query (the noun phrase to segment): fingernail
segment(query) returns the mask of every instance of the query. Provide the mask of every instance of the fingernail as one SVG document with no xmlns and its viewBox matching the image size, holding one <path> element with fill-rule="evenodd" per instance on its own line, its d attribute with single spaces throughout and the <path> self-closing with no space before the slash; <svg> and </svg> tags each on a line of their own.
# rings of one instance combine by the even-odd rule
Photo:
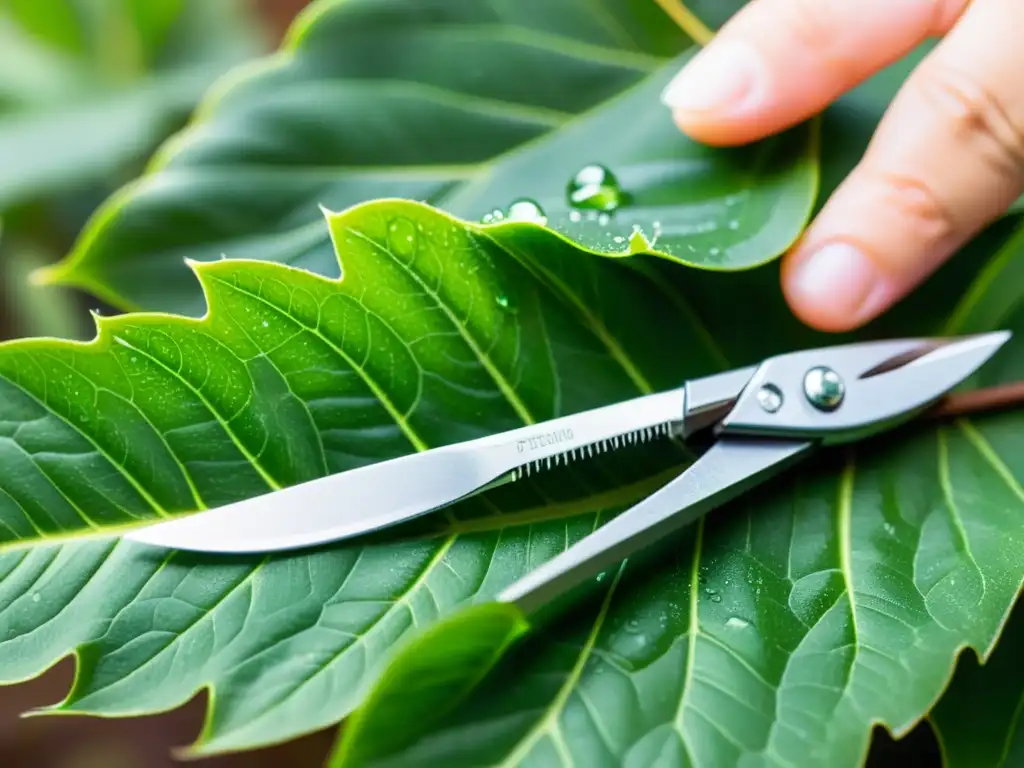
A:
<svg viewBox="0 0 1024 768">
<path fill-rule="evenodd" d="M 789 289 L 798 296 L 802 304 L 814 306 L 834 317 L 855 321 L 872 313 L 883 298 L 886 288 L 885 279 L 871 260 L 855 247 L 847 243 L 837 242 L 826 245 L 796 266 Z"/>
<path fill-rule="evenodd" d="M 735 109 L 758 97 L 764 68 L 757 52 L 750 46 L 736 42 L 728 42 L 706 48 L 677 74 L 664 90 L 661 96 L 662 103 L 671 109 L 683 112 L 704 112 L 720 110 L 724 108 Z"/>
</svg>

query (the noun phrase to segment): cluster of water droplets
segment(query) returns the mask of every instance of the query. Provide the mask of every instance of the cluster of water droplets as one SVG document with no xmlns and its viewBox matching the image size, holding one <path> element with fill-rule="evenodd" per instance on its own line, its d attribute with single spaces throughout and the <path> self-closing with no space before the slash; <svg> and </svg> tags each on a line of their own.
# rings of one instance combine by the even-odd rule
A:
<svg viewBox="0 0 1024 768">
<path fill-rule="evenodd" d="M 603 165 L 589 164 L 580 169 L 568 182 L 565 192 L 566 201 L 570 209 L 568 217 L 571 223 L 596 222 L 598 226 L 604 227 L 609 225 L 617 211 L 627 204 L 628 196 L 612 171 Z M 544 227 L 548 222 L 548 216 L 538 202 L 527 198 L 519 198 L 511 203 L 506 210 L 495 209 L 482 217 L 482 223 L 489 224 L 511 221 L 536 223 Z M 624 246 L 634 253 L 652 248 L 661 234 L 661 222 L 654 222 L 653 235 L 649 236 L 635 223 L 629 236 L 617 235 L 612 238 L 615 244 Z"/>
</svg>

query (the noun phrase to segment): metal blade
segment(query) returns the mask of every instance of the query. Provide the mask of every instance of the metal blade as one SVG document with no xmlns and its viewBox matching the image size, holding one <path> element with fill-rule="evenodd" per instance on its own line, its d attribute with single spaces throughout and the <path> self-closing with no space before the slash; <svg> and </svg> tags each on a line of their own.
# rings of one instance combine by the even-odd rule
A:
<svg viewBox="0 0 1024 768">
<path fill-rule="evenodd" d="M 952 339 L 909 339 L 860 343 L 789 353 L 764 362 L 750 381 L 750 386 L 720 425 L 721 434 L 751 434 L 798 438 L 816 437 L 829 444 L 858 440 L 901 424 L 932 405 L 988 361 L 1012 337 L 1009 332 L 1001 331 Z M 826 407 L 814 402 L 807 389 L 808 374 L 824 369 L 830 371 L 841 395 L 835 403 Z M 759 396 L 766 388 L 772 388 L 776 396 L 776 407 L 766 410 Z"/>
<path fill-rule="evenodd" d="M 127 534 L 126 539 L 150 545 L 202 552 L 245 553 L 276 551 L 312 546 L 361 535 L 413 519 L 477 493 L 485 487 L 567 459 L 566 454 L 592 453 L 622 443 L 628 435 L 631 442 L 667 432 L 667 425 L 683 422 L 685 409 L 683 389 L 643 397 L 460 444 L 446 446 L 348 471 L 171 521 L 158 523 Z M 705 385 L 708 398 L 721 397 L 721 390 Z"/>
<path fill-rule="evenodd" d="M 514 603 L 526 614 L 535 613 L 559 596 L 675 530 L 687 525 L 715 507 L 721 505 L 793 464 L 812 450 L 815 442 L 763 439 L 727 438 L 717 443 L 681 475 L 644 500 L 509 587 L 497 599 L 503 602 Z"/>
</svg>

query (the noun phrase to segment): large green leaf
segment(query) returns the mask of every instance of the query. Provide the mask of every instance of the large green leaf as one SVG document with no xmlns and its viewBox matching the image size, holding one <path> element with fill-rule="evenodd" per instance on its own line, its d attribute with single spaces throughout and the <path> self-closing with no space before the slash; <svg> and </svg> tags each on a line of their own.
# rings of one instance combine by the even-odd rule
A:
<svg viewBox="0 0 1024 768">
<path fill-rule="evenodd" d="M 201 311 L 201 294 L 183 259 L 255 258 L 276 261 L 334 277 L 337 265 L 320 223 L 320 205 L 337 211 L 369 199 L 395 197 L 426 201 L 464 218 L 480 221 L 494 209 L 507 213 L 516 197 L 539 203 L 551 227 L 590 248 L 619 253 L 650 247 L 687 262 L 720 269 L 749 267 L 777 256 L 795 239 L 813 204 L 817 181 L 815 127 L 808 124 L 750 147 L 716 151 L 683 138 L 657 96 L 695 44 L 650 0 L 614 0 L 597 7 L 587 0 L 526 4 L 512 0 L 320 0 L 303 16 L 280 54 L 218 85 L 193 125 L 161 152 L 150 172 L 105 207 L 68 260 L 46 278 L 83 286 L 123 308 Z M 566 190 L 575 173 L 598 160 L 613 171 L 629 202 L 614 212 L 571 210 Z"/>
<path fill-rule="evenodd" d="M 983 654 L 984 666 L 980 665 L 977 656 L 965 654 L 945 695 L 931 715 L 931 721 L 940 741 L 946 768 L 1010 768 L 1024 763 L 1024 666 L 1020 662 L 1024 646 L 1024 603 L 1018 603 L 1009 617 L 999 645 L 990 654 Z"/>
<path fill-rule="evenodd" d="M 243 749 L 296 736 L 338 721 L 362 702 L 398 642 L 473 601 L 487 598 L 662 482 L 689 459 L 661 443 L 509 486 L 394 534 L 276 557 L 222 559 L 144 549 L 110 537 L 141 520 L 181 514 L 376 460 L 678 385 L 685 378 L 820 340 L 783 311 L 771 268 L 735 274 L 698 271 L 646 255 L 620 260 L 581 252 L 550 231 L 522 224 L 478 229 L 411 201 L 366 204 L 329 219 L 345 275 L 340 282 L 281 265 L 231 260 L 194 266 L 209 299 L 209 313 L 199 321 L 157 314 L 101 319 L 99 340 L 89 345 L 28 340 L 0 347 L 0 530 L 6 542 L 0 559 L 0 669 L 6 681 L 26 680 L 73 651 L 80 664 L 74 688 L 56 712 L 134 715 L 173 708 L 208 686 L 214 695 L 197 752 Z M 835 453 L 670 541 L 663 559 L 625 570 L 602 599 L 532 639 L 514 669 L 503 666 L 431 741 L 416 745 L 398 762 L 417 765 L 426 753 L 455 766 L 462 728 L 472 726 L 476 758 L 507 759 L 516 748 L 543 762 L 552 749 L 566 749 L 585 764 L 647 759 L 662 750 L 670 764 L 683 763 L 684 746 L 702 764 L 775 757 L 797 764 L 855 765 L 875 720 L 905 729 L 936 699 L 960 646 L 989 647 L 1024 574 L 1019 414 L 890 435 L 863 450 Z M 985 371 L 985 380 L 1001 377 L 1024 360 L 1017 344 Z M 917 315 L 910 332 L 929 332 L 938 325 Z"/>
</svg>

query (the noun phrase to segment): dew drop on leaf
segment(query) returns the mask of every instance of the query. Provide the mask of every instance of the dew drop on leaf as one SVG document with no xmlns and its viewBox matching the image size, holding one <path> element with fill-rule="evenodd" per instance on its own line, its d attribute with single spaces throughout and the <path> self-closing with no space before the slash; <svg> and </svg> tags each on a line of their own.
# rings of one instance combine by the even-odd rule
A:
<svg viewBox="0 0 1024 768">
<path fill-rule="evenodd" d="M 506 218 L 510 221 L 530 222 L 542 225 L 547 224 L 547 218 L 540 206 L 534 201 L 527 199 L 520 199 L 513 202 L 509 207 Z"/>
<path fill-rule="evenodd" d="M 412 221 L 402 218 L 396 218 L 390 222 L 388 229 L 388 246 L 393 253 L 401 257 L 409 257 L 415 254 L 418 246 L 418 239 L 417 228 Z"/>
<path fill-rule="evenodd" d="M 722 600 L 722 596 L 716 593 L 717 594 L 712 594 L 710 597 L 711 602 L 716 603 L 720 603 Z"/>
<path fill-rule="evenodd" d="M 728 619 L 725 626 L 728 628 L 737 629 L 744 629 L 750 626 L 750 622 L 739 617 L 733 616 Z"/>
<path fill-rule="evenodd" d="M 609 212 L 614 211 L 622 205 L 624 196 L 618 181 L 612 172 L 604 166 L 595 164 L 586 166 L 576 173 L 567 186 L 568 203 L 574 208 Z"/>
</svg>

